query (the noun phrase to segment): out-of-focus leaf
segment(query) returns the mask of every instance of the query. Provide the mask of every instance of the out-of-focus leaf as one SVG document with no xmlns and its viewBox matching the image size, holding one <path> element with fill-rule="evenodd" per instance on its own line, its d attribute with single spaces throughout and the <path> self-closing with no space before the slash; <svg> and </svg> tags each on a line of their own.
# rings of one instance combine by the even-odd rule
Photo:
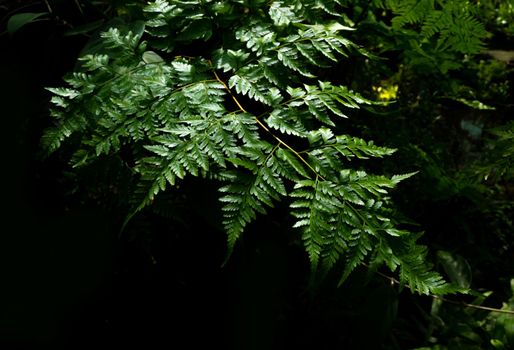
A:
<svg viewBox="0 0 514 350">
<path fill-rule="evenodd" d="M 181 33 L 178 35 L 177 39 L 183 41 L 202 39 L 206 41 L 212 36 L 212 23 L 208 20 L 203 19 L 199 20 L 193 21 L 183 29 Z"/>
<path fill-rule="evenodd" d="M 504 345 L 502 341 L 498 339 L 491 339 L 490 341 L 491 345 L 492 345 L 497 349 L 504 349 Z"/>
<path fill-rule="evenodd" d="M 468 100 L 463 98 L 459 98 L 454 100 L 462 103 L 474 109 L 483 110 L 495 110 L 496 108 L 485 104 L 477 100 Z"/>
<path fill-rule="evenodd" d="M 478 139 L 481 135 L 483 130 L 481 126 L 476 124 L 471 121 L 467 120 L 461 120 L 460 125 L 461 129 L 462 129 L 468 132 L 469 136 L 475 139 Z"/>
<path fill-rule="evenodd" d="M 104 19 L 92 22 L 79 26 L 74 27 L 74 28 L 69 30 L 62 35 L 66 36 L 71 36 L 89 33 L 99 28 L 104 22 Z"/>
<path fill-rule="evenodd" d="M 467 261 L 462 257 L 458 255 L 452 254 L 446 251 L 438 251 L 437 256 L 440 262 L 451 281 L 457 285 L 462 288 L 469 288 L 471 284 L 471 269 Z"/>
<path fill-rule="evenodd" d="M 489 54 L 489 55 L 498 60 L 508 63 L 513 60 L 514 60 L 514 51 L 496 50 L 486 50 L 485 53 Z"/>
<path fill-rule="evenodd" d="M 9 18 L 7 25 L 7 32 L 11 33 L 11 34 L 17 31 L 22 27 L 34 21 L 38 18 L 48 14 L 48 12 L 33 13 L 27 12 L 25 13 L 19 13 L 14 15 Z"/>
</svg>

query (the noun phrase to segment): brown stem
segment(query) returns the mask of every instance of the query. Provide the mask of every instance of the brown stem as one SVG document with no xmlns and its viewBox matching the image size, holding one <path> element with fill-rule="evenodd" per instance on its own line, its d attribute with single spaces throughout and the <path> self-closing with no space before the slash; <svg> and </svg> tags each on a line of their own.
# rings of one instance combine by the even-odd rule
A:
<svg viewBox="0 0 514 350">
<path fill-rule="evenodd" d="M 433 299 L 437 299 L 445 302 L 470 308 L 489 311 L 493 312 L 509 314 L 514 315 L 514 310 L 507 310 L 489 307 L 473 304 L 462 302 L 451 300 L 437 295 L 429 294 L 428 296 L 432 297 Z M 385 274 L 375 270 L 375 273 L 389 280 L 393 284 L 401 285 L 400 281 L 393 277 Z M 361 264 L 369 269 L 371 267 L 364 263 Z"/>
<path fill-rule="evenodd" d="M 291 147 L 281 139 L 273 133 L 272 133 L 268 127 L 264 124 L 256 117 L 254 117 L 257 124 L 263 128 L 267 132 L 281 144 L 295 154 L 296 157 L 300 159 L 315 175 L 323 180 L 325 180 L 299 153 Z M 220 78 L 213 68 L 214 77 L 215 76 L 217 81 L 222 84 L 234 101 L 240 110 L 245 113 L 248 113 L 234 95 L 230 89 L 224 81 L 220 79 Z"/>
</svg>

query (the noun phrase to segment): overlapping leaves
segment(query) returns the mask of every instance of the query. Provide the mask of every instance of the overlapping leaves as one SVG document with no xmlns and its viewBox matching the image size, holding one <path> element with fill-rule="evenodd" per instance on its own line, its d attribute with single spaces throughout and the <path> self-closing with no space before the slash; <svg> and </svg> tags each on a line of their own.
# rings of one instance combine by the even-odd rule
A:
<svg viewBox="0 0 514 350">
<path fill-rule="evenodd" d="M 345 265 L 341 281 L 366 259 L 385 264 L 392 270 L 399 269 L 401 278 L 415 290 L 424 293 L 444 291 L 444 283 L 438 274 L 430 272 L 412 233 L 397 229 L 388 213 L 388 191 L 411 174 L 390 177 L 370 175 L 364 171 L 352 169 L 349 162 L 355 158 L 364 159 L 388 156 L 395 151 L 349 135 L 334 135 L 334 128 L 340 118 L 347 118 L 351 110 L 372 102 L 346 87 L 319 79 L 315 72 L 326 68 L 349 55 L 366 53 L 342 34 L 351 29 L 338 22 L 337 1 L 273 1 L 267 7 L 264 2 L 230 1 L 171 1 L 157 0 L 146 7 L 146 41 L 138 34 L 112 29 L 104 33 L 104 49 L 82 58 L 82 68 L 66 80 L 71 87 L 52 89 L 56 124 L 45 133 L 43 143 L 48 152 L 52 152 L 73 135 L 75 150 L 73 161 L 77 167 L 105 155 L 118 154 L 122 148 L 130 150 L 134 164 L 129 166 L 140 181 L 133 190 L 133 214 L 153 202 L 155 196 L 187 176 L 211 176 L 222 182 L 220 189 L 225 229 L 228 235 L 229 251 L 233 248 L 247 225 L 280 201 L 288 201 L 314 271 L 327 271 L 340 261 Z M 187 48 L 207 41 L 213 50 L 191 56 L 187 55 Z M 298 139 L 309 146 L 304 150 L 297 150 L 284 140 L 285 136 Z M 215 28 L 232 28 L 221 37 L 214 35 Z M 407 243 L 412 247 L 413 256 L 403 248 Z M 241 105 L 244 97 L 250 107 Z M 263 110 L 258 115 L 248 110 Z M 315 13 L 319 13 L 319 20 L 313 20 Z"/>
</svg>

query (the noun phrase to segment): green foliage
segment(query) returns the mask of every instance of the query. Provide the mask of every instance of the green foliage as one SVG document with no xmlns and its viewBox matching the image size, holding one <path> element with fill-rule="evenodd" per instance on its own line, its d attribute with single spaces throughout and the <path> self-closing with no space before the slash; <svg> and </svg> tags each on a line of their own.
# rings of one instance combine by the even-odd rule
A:
<svg viewBox="0 0 514 350">
<path fill-rule="evenodd" d="M 421 34 L 422 40 L 426 42 L 437 34 L 437 50 L 454 50 L 459 52 L 468 54 L 477 53 L 483 48 L 482 39 L 486 36 L 486 32 L 483 23 L 477 20 L 474 14 L 473 4 L 468 1 L 462 0 L 439 1 L 429 0 L 410 0 L 404 1 L 386 0 L 380 4 L 393 12 L 392 26 L 396 29 L 419 26 L 421 30 Z"/>
<path fill-rule="evenodd" d="M 496 137 L 495 141 L 493 144 L 492 156 L 491 162 L 487 168 L 490 171 L 484 175 L 487 179 L 492 175 L 497 178 L 502 177 L 509 179 L 513 179 L 514 149 L 514 122 L 511 121 L 510 123 L 503 125 L 492 130 L 492 132 Z"/>
<path fill-rule="evenodd" d="M 509 298 L 508 283 L 514 272 L 511 260 L 514 239 L 512 169 L 512 4 L 503 0 L 479 1 L 241 1 L 162 1 L 143 6 L 144 1 L 94 1 L 81 19 L 60 10 L 61 2 L 48 1 L 54 10 L 44 21 L 22 28 L 24 32 L 53 25 L 68 35 L 91 36 L 65 86 L 51 88 L 54 124 L 42 137 L 47 155 L 59 150 L 49 167 L 69 158 L 72 169 L 54 181 L 73 185 L 71 202 L 107 206 L 113 222 L 120 224 L 128 212 L 124 237 L 142 250 L 152 268 L 165 268 L 164 259 L 199 261 L 208 257 L 199 245 L 198 231 L 218 240 L 219 229 L 227 232 L 228 252 L 236 252 L 230 263 L 250 253 L 261 254 L 260 245 L 274 232 L 273 240 L 288 239 L 287 252 L 303 250 L 315 277 L 326 277 L 307 301 L 303 294 L 289 295 L 280 322 L 290 324 L 318 345 L 333 341 L 344 347 L 398 349 L 422 347 L 429 349 L 511 349 L 512 315 L 469 307 L 463 302 L 499 308 Z M 446 299 L 435 298 L 430 312 L 430 299 L 401 292 L 400 284 L 422 293 L 440 294 L 471 289 L 479 291 Z M 181 255 L 163 248 L 162 237 L 180 241 Z M 19 10 L 38 13 L 47 9 L 42 2 Z M 306 281 L 299 277 L 291 289 L 303 291 Z M 397 187 L 399 181 L 412 175 L 390 175 L 417 170 L 417 174 Z M 293 268 L 306 271 L 302 261 L 294 260 Z M 79 0 L 70 5 L 76 10 L 87 3 Z M 297 317 L 305 309 L 311 323 Z M 303 337 L 288 342 L 308 346 Z M 346 282 L 343 288 L 333 290 L 333 282 Z M 431 260 L 451 285 L 432 269 Z M 3 38 L 20 41 L 23 33 Z M 218 249 L 208 249 L 219 260 Z M 509 300 L 503 311 L 513 310 Z"/>
<path fill-rule="evenodd" d="M 439 50 L 453 50 L 458 52 L 471 54 L 479 52 L 483 47 L 482 39 L 486 36 L 487 33 L 482 22 L 478 21 L 475 15 L 474 5 L 466 0 L 434 1 L 433 0 L 387 0 L 383 1 L 377 1 L 378 5 L 391 10 L 394 16 L 392 20 L 392 27 L 399 30 L 406 28 L 419 26 L 422 41 L 427 42 L 432 37 L 437 35 L 437 43 L 436 48 Z"/>
<path fill-rule="evenodd" d="M 477 3 L 477 13 L 481 20 L 488 25 L 491 29 L 506 33 L 508 35 L 514 35 L 514 25 L 513 21 L 514 17 L 514 5 L 512 2 L 503 0 L 491 0 Z"/>
<path fill-rule="evenodd" d="M 400 281 L 419 293 L 442 294 L 456 290 L 432 270 L 426 258 L 426 248 L 415 243 L 419 235 L 398 228 L 392 215 L 389 191 L 412 174 L 389 176 L 370 175 L 352 161 L 364 164 L 367 159 L 390 156 L 395 150 L 339 132 L 338 124 L 362 106 L 374 103 L 348 87 L 326 80 L 331 67 L 352 56 L 372 57 L 346 36 L 352 31 L 340 14 L 342 9 L 337 1 L 215 1 L 157 1 L 149 3 L 144 9 L 144 21 L 136 21 L 102 32 L 102 44 L 95 50 L 80 58 L 80 67 L 65 79 L 69 87 L 51 89 L 55 125 L 43 135 L 43 147 L 49 155 L 67 141 L 73 151 L 72 166 L 79 168 L 103 157 L 129 153 L 125 163 L 138 182 L 130 191 L 133 208 L 128 218 L 153 203 L 156 196 L 188 176 L 210 177 L 220 182 L 223 221 L 230 253 L 248 224 L 280 202 L 288 202 L 314 272 L 327 272 L 339 262 L 344 266 L 341 282 L 361 263 L 370 262 L 375 269 L 384 263 L 392 271 L 399 271 Z M 421 17 L 422 9 L 408 5 L 401 7 L 387 3 L 397 16 L 392 25 L 399 30 L 408 24 L 423 23 L 422 33 L 427 39 L 439 32 L 438 48 L 451 46 L 458 52 L 472 52 L 480 47 L 477 41 L 483 33 L 472 18 L 456 16 L 456 7 L 442 7 L 445 21 L 437 22 L 434 16 Z M 466 30 L 473 24 L 465 41 L 451 39 L 457 30 Z"/>
<path fill-rule="evenodd" d="M 433 301 L 430 315 L 431 322 L 430 328 L 430 335 L 432 342 L 438 344 L 430 347 L 417 348 L 421 350 L 483 349 L 512 349 L 514 338 L 514 280 L 511 280 L 511 296 L 501 307 L 501 312 L 491 312 L 486 309 L 466 308 L 449 304 L 445 304 L 442 300 L 436 299 Z M 476 297 L 473 301 L 473 305 L 480 307 L 483 302 L 492 297 L 492 292 L 477 293 Z"/>
<path fill-rule="evenodd" d="M 34 13 L 26 12 L 24 13 L 19 13 L 14 15 L 9 18 L 7 25 L 7 32 L 12 34 L 17 31 L 24 26 L 32 22 L 36 21 L 40 17 L 48 15 L 48 12 Z"/>
<path fill-rule="evenodd" d="M 375 27 L 375 31 L 381 34 L 377 43 L 382 51 L 395 51 L 399 50 L 405 63 L 409 67 L 432 74 L 447 74 L 447 72 L 461 68 L 465 57 L 480 53 L 484 48 L 483 41 L 490 35 L 486 30 L 483 22 L 479 20 L 479 15 L 476 4 L 467 0 L 376 0 L 369 5 L 367 15 L 368 19 L 366 24 Z M 383 42 L 386 37 L 393 39 L 391 43 Z"/>
</svg>

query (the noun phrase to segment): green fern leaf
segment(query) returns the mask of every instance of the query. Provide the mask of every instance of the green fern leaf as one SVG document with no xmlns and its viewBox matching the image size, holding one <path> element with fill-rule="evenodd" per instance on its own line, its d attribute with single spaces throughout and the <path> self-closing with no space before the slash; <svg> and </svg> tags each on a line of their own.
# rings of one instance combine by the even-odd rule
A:
<svg viewBox="0 0 514 350">
<path fill-rule="evenodd" d="M 282 1 L 274 1 L 271 5 L 269 10 L 269 14 L 271 18 L 276 26 L 286 26 L 293 22 L 298 20 L 296 16 L 290 7 L 285 5 Z"/>
<path fill-rule="evenodd" d="M 397 228 L 390 213 L 389 191 L 413 174 L 382 176 L 354 169 L 353 159 L 363 160 L 357 166 L 364 167 L 364 160 L 392 155 L 395 150 L 349 135 L 338 135 L 340 118 L 351 118 L 357 109 L 374 103 L 346 87 L 322 80 L 331 76 L 330 68 L 352 55 L 363 55 L 368 59 L 374 59 L 346 36 L 351 22 L 343 13 L 346 2 L 339 0 L 271 1 L 264 10 L 261 2 L 233 1 L 176 1 L 156 0 L 144 7 L 144 20 L 114 27 L 103 33 L 96 53 L 82 56 L 76 70 L 65 79 L 67 87 L 51 88 L 54 123 L 43 135 L 42 144 L 48 154 L 74 136 L 72 163 L 78 168 L 102 158 L 128 153 L 127 172 L 131 180 L 128 189 L 132 210 L 127 219 L 147 207 L 187 176 L 207 177 L 223 183 L 220 187 L 223 221 L 230 253 L 247 226 L 279 201 L 288 202 L 314 273 L 326 272 L 338 264 L 344 265 L 341 282 L 362 263 L 385 264 L 393 271 L 399 271 L 401 281 L 420 293 L 443 293 L 451 289 L 427 262 L 425 249 L 415 243 L 416 235 Z M 446 4 L 440 5 L 443 16 L 436 18 L 433 0 L 390 1 L 383 5 L 393 10 L 393 25 L 397 31 L 408 26 L 421 28 L 421 36 L 438 39 L 429 52 L 449 46 L 456 52 L 470 52 L 479 48 L 484 31 L 467 12 Z M 194 54 L 200 45 L 208 47 L 200 56 Z M 215 29 L 223 34 L 212 36 Z"/>
</svg>

